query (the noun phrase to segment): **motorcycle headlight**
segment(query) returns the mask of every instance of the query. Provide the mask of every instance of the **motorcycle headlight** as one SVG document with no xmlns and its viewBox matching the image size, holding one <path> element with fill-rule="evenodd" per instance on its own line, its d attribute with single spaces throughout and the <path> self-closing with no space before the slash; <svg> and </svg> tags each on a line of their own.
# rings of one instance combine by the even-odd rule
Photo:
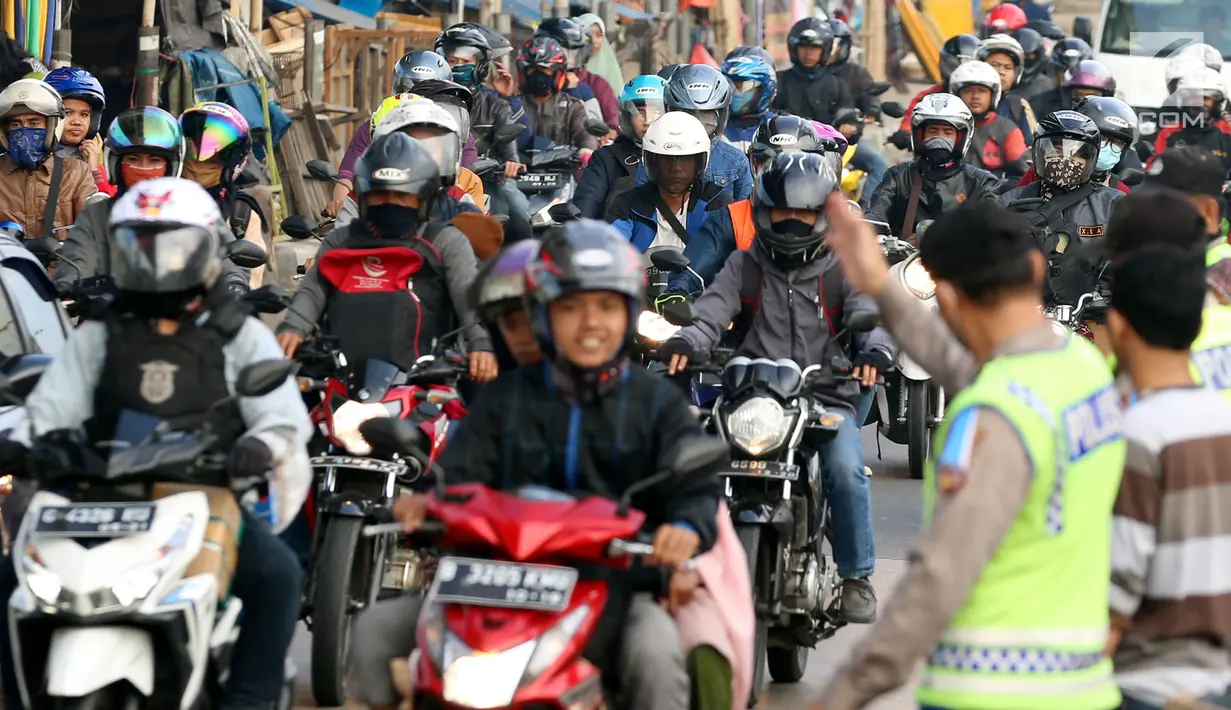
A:
<svg viewBox="0 0 1231 710">
<path fill-rule="evenodd" d="M 364 422 L 373 418 L 389 416 L 389 409 L 383 404 L 378 402 L 370 403 L 362 403 L 354 401 L 346 401 L 332 414 L 331 423 L 333 437 L 351 454 L 362 456 L 370 454 L 372 449 L 359 432 L 359 426 Z"/>
<path fill-rule="evenodd" d="M 901 280 L 904 286 L 917 298 L 924 300 L 932 298 L 935 294 L 935 283 L 919 259 L 914 259 L 901 270 Z"/>
<path fill-rule="evenodd" d="M 757 456 L 773 451 L 783 443 L 789 434 L 792 417 L 788 417 L 783 407 L 775 400 L 765 397 L 756 397 L 745 402 L 726 418 L 726 429 L 732 442 L 752 456 Z"/>
<path fill-rule="evenodd" d="M 646 310 L 639 313 L 637 328 L 637 334 L 646 340 L 656 343 L 664 342 L 676 334 L 682 327 L 669 323 L 664 317 L 657 313 Z"/>
</svg>

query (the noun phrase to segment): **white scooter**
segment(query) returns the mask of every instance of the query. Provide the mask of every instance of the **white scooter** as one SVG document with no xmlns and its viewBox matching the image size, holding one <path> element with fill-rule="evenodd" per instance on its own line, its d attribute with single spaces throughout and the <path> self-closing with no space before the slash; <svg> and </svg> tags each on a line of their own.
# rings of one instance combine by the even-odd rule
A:
<svg viewBox="0 0 1231 710">
<path fill-rule="evenodd" d="M 242 603 L 221 590 L 217 571 L 187 572 L 200 552 L 218 548 L 208 493 L 195 484 L 203 476 L 223 475 L 226 453 L 216 451 L 216 441 L 207 428 L 191 433 L 166 431 L 166 425 L 143 415 L 124 413 L 106 462 L 89 446 L 64 440 L 38 439 L 30 447 L 40 463 L 36 468 L 44 485 L 77 492 L 72 499 L 46 490 L 35 493 L 14 544 L 18 588 L 9 601 L 9 626 L 24 706 L 33 710 L 135 710 L 142 708 L 207 710 L 216 706 L 220 688 L 228 673 L 231 649 L 238 635 Z M 278 387 L 291 372 L 292 363 L 272 360 L 254 364 L 241 371 L 234 390 L 241 396 L 260 396 Z M 153 485 L 174 482 L 198 488 L 151 500 Z M 292 700 L 293 666 L 288 665 L 288 679 L 279 708 L 289 710 Z M 0 382 L 6 394 L 28 385 L 23 377 Z M 230 500 L 228 488 L 212 488 L 213 494 Z M 143 422 L 130 437 L 125 424 Z"/>
</svg>

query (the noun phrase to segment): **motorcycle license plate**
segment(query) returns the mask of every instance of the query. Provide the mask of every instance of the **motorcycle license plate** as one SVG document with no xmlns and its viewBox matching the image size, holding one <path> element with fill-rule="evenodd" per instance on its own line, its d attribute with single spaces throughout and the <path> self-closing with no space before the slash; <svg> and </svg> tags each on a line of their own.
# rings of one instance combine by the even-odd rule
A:
<svg viewBox="0 0 1231 710">
<path fill-rule="evenodd" d="M 773 461 L 760 461 L 732 460 L 726 470 L 722 471 L 720 475 L 729 476 L 757 477 L 787 480 L 798 480 L 800 469 L 799 465 Z"/>
<path fill-rule="evenodd" d="M 517 184 L 519 188 L 539 191 L 558 188 L 563 182 L 563 173 L 548 172 L 550 173 L 527 173 L 517 177 Z"/>
<path fill-rule="evenodd" d="M 311 459 L 310 463 L 313 468 L 328 467 L 333 467 L 366 470 L 386 475 L 403 475 L 408 468 L 404 462 L 393 462 L 361 457 L 341 456 L 318 456 Z"/>
<path fill-rule="evenodd" d="M 34 530 L 35 534 L 71 537 L 107 537 L 147 532 L 150 528 L 154 517 L 155 507 L 154 503 L 129 503 L 125 504 L 100 504 L 42 507 Z"/>
<path fill-rule="evenodd" d="M 444 557 L 439 562 L 430 595 L 440 602 L 471 604 L 475 605 L 560 611 L 566 609 L 579 574 L 574 568 L 515 563 L 456 557 Z"/>
</svg>

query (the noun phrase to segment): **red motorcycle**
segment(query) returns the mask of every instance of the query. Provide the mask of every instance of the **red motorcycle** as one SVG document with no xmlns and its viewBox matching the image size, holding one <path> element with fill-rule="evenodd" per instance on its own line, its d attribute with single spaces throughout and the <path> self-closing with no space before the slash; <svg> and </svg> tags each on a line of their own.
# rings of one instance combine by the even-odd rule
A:
<svg viewBox="0 0 1231 710">
<path fill-rule="evenodd" d="M 599 621 L 613 594 L 609 583 L 638 556 L 649 555 L 653 546 L 636 541 L 646 516 L 628 507 L 632 496 L 672 477 L 694 474 L 729 455 L 717 439 L 705 438 L 681 443 L 669 469 L 636 484 L 618 502 L 598 497 L 581 499 L 537 486 L 504 493 L 476 483 L 443 487 L 443 472 L 436 468 L 438 488 L 428 504 L 428 523 L 413 537 L 430 536 L 434 548 L 463 554 L 441 556 L 418 623 L 418 649 L 410 656 L 412 706 L 419 709 L 480 708 L 596 710 L 620 705 L 607 696 L 598 666 L 581 656 L 600 631 Z M 414 437 L 393 421 L 372 421 L 362 427 L 365 437 L 401 447 L 403 455 L 415 455 Z M 374 533 L 383 533 L 388 526 L 378 526 Z"/>
</svg>

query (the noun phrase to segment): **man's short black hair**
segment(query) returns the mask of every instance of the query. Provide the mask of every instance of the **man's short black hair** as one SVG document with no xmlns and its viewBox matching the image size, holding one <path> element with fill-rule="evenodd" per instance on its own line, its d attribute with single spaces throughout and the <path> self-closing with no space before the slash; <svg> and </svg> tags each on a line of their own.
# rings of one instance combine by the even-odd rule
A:
<svg viewBox="0 0 1231 710">
<path fill-rule="evenodd" d="M 1028 222 L 1021 216 L 990 200 L 967 201 L 955 210 L 944 212 L 933 222 L 920 242 L 920 259 L 933 279 L 950 282 L 962 293 L 976 302 L 990 303 L 1007 291 L 1036 288 L 1035 275 L 1028 254 L 1039 251 Z"/>
<path fill-rule="evenodd" d="M 1204 258 L 1201 254 L 1166 243 L 1152 243 L 1136 249 L 1114 267 L 1111 307 L 1121 314 L 1144 341 L 1155 347 L 1176 350 L 1188 350 L 1200 331 L 1206 290 Z"/>
<path fill-rule="evenodd" d="M 1113 206 L 1104 240 L 1108 256 L 1114 260 L 1146 245 L 1163 243 L 1173 245 L 1183 250 L 1203 254 L 1208 240 L 1204 218 L 1187 197 L 1179 191 L 1167 188 L 1155 187 L 1120 198 Z"/>
</svg>

